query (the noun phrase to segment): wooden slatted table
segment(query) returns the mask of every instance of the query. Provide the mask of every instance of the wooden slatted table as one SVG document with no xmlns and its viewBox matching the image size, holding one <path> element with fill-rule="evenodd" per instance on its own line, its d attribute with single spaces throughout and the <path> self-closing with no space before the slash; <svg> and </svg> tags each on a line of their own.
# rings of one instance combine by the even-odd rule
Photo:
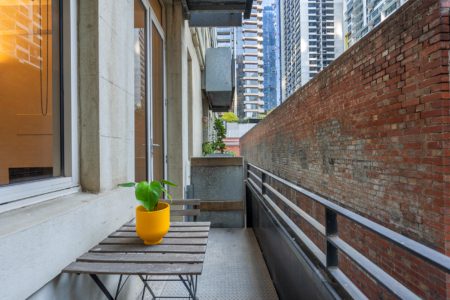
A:
<svg viewBox="0 0 450 300">
<path fill-rule="evenodd" d="M 197 278 L 202 272 L 210 226 L 210 222 L 172 222 L 168 233 L 163 239 L 162 243 L 158 245 L 146 246 L 136 235 L 134 222 L 130 221 L 79 258 L 64 269 L 64 273 L 89 274 L 93 279 L 108 299 L 116 299 L 129 277 L 133 275 L 139 277 L 144 285 L 144 292 L 148 290 L 154 299 L 171 297 L 171 296 L 157 297 L 147 282 L 152 281 L 161 281 L 166 279 L 153 278 L 158 275 L 175 276 L 171 281 L 179 281 L 186 287 L 189 297 L 172 296 L 177 298 L 183 298 L 196 299 L 197 285 Z M 114 297 L 108 290 L 97 276 L 100 274 L 120 275 Z"/>
</svg>

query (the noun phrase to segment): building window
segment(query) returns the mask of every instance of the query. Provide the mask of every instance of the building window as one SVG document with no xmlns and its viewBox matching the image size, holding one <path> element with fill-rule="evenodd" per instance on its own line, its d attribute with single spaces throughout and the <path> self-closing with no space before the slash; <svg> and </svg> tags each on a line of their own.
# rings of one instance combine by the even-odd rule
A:
<svg viewBox="0 0 450 300">
<path fill-rule="evenodd" d="M 61 131 L 62 125 L 61 114 L 60 80 L 59 9 L 59 2 L 54 0 L 41 1 L 23 0 L 0 4 L 0 72 L 0 144 L 0 187 L 25 182 L 51 178 L 63 175 L 63 147 Z"/>
<path fill-rule="evenodd" d="M 70 38 L 63 39 L 62 32 L 74 33 L 71 20 L 76 17 L 76 11 L 70 10 L 70 5 L 61 6 L 62 0 L 23 0 L 19 1 L 0 1 L 0 104 L 2 108 L 0 114 L 0 212 L 39 202 L 60 195 L 78 191 L 78 152 L 76 119 L 77 115 L 76 86 L 71 86 L 72 78 L 77 78 L 77 65 L 72 63 L 75 59 L 76 41 Z"/>
</svg>

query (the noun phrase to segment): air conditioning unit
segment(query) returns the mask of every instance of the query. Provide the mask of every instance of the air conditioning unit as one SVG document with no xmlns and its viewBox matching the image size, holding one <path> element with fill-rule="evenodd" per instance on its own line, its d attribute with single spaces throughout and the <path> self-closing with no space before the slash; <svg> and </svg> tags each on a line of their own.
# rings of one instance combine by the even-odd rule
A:
<svg viewBox="0 0 450 300">
<path fill-rule="evenodd" d="M 235 63 L 232 55 L 231 48 L 225 47 L 221 47 L 217 48 L 208 48 L 206 51 L 204 78 L 204 89 L 208 99 L 211 110 L 215 112 L 224 112 L 229 111 L 232 106 L 235 86 L 234 85 L 234 75 Z"/>
</svg>

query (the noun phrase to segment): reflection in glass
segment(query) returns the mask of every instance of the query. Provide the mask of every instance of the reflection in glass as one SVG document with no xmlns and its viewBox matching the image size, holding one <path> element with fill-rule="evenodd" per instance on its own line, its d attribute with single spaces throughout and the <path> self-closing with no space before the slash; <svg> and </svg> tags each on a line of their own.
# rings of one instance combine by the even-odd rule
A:
<svg viewBox="0 0 450 300">
<path fill-rule="evenodd" d="M 10 0 L 0 2 L 0 157 L 0 186 L 25 181 L 46 178 L 60 175 L 60 167 L 59 125 L 59 48 L 58 35 L 55 30 L 58 26 L 58 5 L 50 0 Z"/>
<path fill-rule="evenodd" d="M 135 0 L 134 5 L 134 51 L 134 65 L 135 87 L 135 181 L 143 181 L 148 179 L 147 164 L 148 166 L 147 127 L 147 88 L 146 84 L 147 80 L 146 72 L 147 68 L 147 39 L 146 12 L 145 8 L 140 0 Z"/>
</svg>

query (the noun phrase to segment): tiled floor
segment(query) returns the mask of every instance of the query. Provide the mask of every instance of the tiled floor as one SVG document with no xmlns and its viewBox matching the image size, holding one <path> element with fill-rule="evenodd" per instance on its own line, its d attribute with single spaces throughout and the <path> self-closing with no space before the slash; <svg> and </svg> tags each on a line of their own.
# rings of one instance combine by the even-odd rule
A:
<svg viewBox="0 0 450 300">
<path fill-rule="evenodd" d="M 211 229 L 209 237 L 203 273 L 199 278 L 198 289 L 198 299 L 204 300 L 274 300 L 278 298 L 252 229 Z M 162 291 L 162 295 L 185 295 L 187 293 L 183 286 L 178 282 L 167 282 Z"/>
</svg>

